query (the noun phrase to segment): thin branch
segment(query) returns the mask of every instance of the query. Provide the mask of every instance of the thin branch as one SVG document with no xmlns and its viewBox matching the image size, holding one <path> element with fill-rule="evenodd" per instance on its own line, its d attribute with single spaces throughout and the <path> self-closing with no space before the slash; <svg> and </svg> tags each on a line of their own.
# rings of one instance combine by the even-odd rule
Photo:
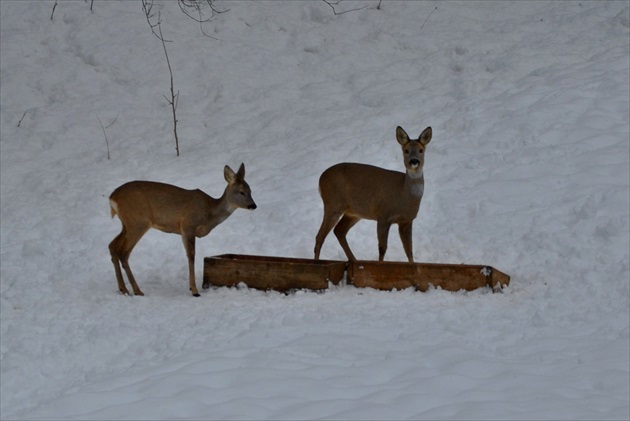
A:
<svg viewBox="0 0 630 421">
<path fill-rule="evenodd" d="M 203 22 L 201 21 L 199 21 L 199 27 L 200 31 L 203 35 L 207 37 L 215 40 L 220 41 L 220 39 L 216 37 L 210 35 L 206 33 L 203 27 Z M 228 10 L 225 11 L 229 11 L 229 8 Z M 223 13 L 225 12 L 220 12 Z"/>
<path fill-rule="evenodd" d="M 18 129 L 19 128 L 28 110 L 24 112 L 22 116 L 17 125 Z"/>
<path fill-rule="evenodd" d="M 171 99 L 166 98 L 170 105 L 171 105 L 173 117 L 173 126 L 175 141 L 176 152 L 176 156 L 179 156 L 179 146 L 177 130 L 177 122 L 176 113 L 177 103 L 179 92 L 175 95 L 174 86 L 173 75 L 171 66 L 162 32 L 161 27 L 161 21 L 158 14 L 158 21 L 157 25 L 159 36 L 162 42 L 163 48 L 165 55 L 170 75 L 170 81 Z"/>
<path fill-rule="evenodd" d="M 330 6 L 334 13 L 334 15 L 339 15 L 350 12 L 354 11 L 358 11 L 367 8 L 367 6 L 365 6 L 358 8 L 350 9 L 339 12 L 338 13 L 335 7 L 336 6 L 340 5 L 340 4 L 342 0 L 333 1 L 329 0 L 321 0 L 325 3 L 329 6 Z"/>
<path fill-rule="evenodd" d="M 155 16 L 155 13 L 152 12 L 153 4 L 153 0 L 142 0 L 142 8 L 146 18 L 147 22 L 149 25 L 154 36 L 155 36 L 159 39 L 164 42 L 170 42 L 172 41 L 165 40 L 162 35 L 157 33 L 155 28 L 161 24 L 161 18 L 159 12 L 158 15 L 157 23 L 151 23 Z"/>
<path fill-rule="evenodd" d="M 97 119 L 98 120 L 104 134 L 107 150 L 107 159 L 110 160 L 110 152 L 108 140 L 106 133 L 105 127 L 103 125 L 100 119 L 97 114 L 95 114 Z M 112 125 L 110 123 L 110 125 L 108 127 Z"/>
<path fill-rule="evenodd" d="M 53 19 L 54 13 L 58 3 L 57 0 L 55 0 L 55 2 L 53 6 L 50 20 L 52 21 Z"/>
<path fill-rule="evenodd" d="M 418 31 L 419 32 L 421 31 L 431 16 L 436 9 L 437 11 L 437 6 L 435 6 L 435 7 L 429 14 L 423 23 Z"/>
<path fill-rule="evenodd" d="M 213 3 L 214 0 L 176 0 L 180 9 L 185 15 L 199 24 L 201 33 L 205 36 L 219 41 L 220 39 L 210 35 L 204 30 L 203 25 L 204 23 L 212 21 L 216 16 L 216 15 L 228 12 L 231 9 L 222 10 L 218 10 Z M 156 28 L 161 23 L 159 20 L 159 12 L 158 15 L 158 22 L 155 22 L 155 17 L 156 15 L 152 10 L 154 4 L 154 0 L 142 0 L 142 8 L 153 35 L 162 40 Z M 210 11 L 210 16 L 208 16 L 208 8 Z M 170 42 L 169 40 L 165 40 L 163 41 Z"/>
<path fill-rule="evenodd" d="M 214 19 L 215 15 L 225 13 L 231 9 L 221 10 L 216 9 L 213 3 L 213 0 L 178 0 L 178 4 L 183 13 L 187 15 L 190 18 L 200 23 L 207 22 Z M 209 8 L 211 11 L 210 17 L 205 17 L 204 15 L 205 13 L 204 8 Z M 194 10 L 199 17 L 193 16 L 189 10 Z"/>
<path fill-rule="evenodd" d="M 220 39 L 216 37 L 210 35 L 206 33 L 203 27 L 203 22 L 197 22 L 199 23 L 199 27 L 201 34 L 207 37 L 215 40 L 220 41 Z"/>
<path fill-rule="evenodd" d="M 219 39 L 206 33 L 203 27 L 204 23 L 214 20 L 216 15 L 228 12 L 231 9 L 221 10 L 216 9 L 213 4 L 213 0 L 178 0 L 178 5 L 183 13 L 191 19 L 199 23 L 200 31 L 204 36 L 217 40 Z M 211 12 L 208 18 L 204 10 L 209 8 Z"/>
<path fill-rule="evenodd" d="M 110 127 L 116 122 L 119 115 L 120 111 L 119 111 L 116 116 L 113 120 L 109 125 L 105 126 L 105 128 L 109 128 Z"/>
</svg>

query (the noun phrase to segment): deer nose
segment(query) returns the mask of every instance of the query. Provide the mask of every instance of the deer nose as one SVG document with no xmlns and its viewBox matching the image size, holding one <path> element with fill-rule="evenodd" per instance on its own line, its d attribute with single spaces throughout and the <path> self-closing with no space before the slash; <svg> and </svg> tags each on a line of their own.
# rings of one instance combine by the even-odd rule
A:
<svg viewBox="0 0 630 421">
<path fill-rule="evenodd" d="M 420 161 L 419 160 L 414 158 L 409 161 L 410 165 L 414 168 L 418 167 L 420 165 Z"/>
<path fill-rule="evenodd" d="M 253 210 L 257 208 L 257 205 L 254 203 L 248 206 L 249 211 L 250 210 Z"/>
</svg>

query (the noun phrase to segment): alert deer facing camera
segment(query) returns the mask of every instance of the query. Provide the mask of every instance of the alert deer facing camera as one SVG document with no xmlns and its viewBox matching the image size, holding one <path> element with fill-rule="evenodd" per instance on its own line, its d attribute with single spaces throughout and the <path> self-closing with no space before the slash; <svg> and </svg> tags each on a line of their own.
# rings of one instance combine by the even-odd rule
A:
<svg viewBox="0 0 630 421">
<path fill-rule="evenodd" d="M 387 248 L 389 228 L 393 224 L 398 224 L 400 237 L 409 262 L 413 262 L 412 232 L 412 224 L 417 215 L 424 190 L 424 179 L 423 170 L 425 149 L 432 137 L 432 130 L 429 126 L 421 133 L 418 139 L 411 139 L 401 127 L 396 128 L 396 138 L 402 149 L 405 173 L 392 171 L 369 165 L 354 163 L 340 163 L 329 168 L 322 173 L 319 182 L 319 190 L 324 204 L 324 217 L 316 238 L 314 252 L 315 260 L 319 259 L 321 248 L 326 237 L 332 229 L 348 259 L 352 261 L 356 260 L 346 240 L 346 234 L 361 219 L 376 220 L 379 254 L 379 261 L 383 261 Z"/>
</svg>

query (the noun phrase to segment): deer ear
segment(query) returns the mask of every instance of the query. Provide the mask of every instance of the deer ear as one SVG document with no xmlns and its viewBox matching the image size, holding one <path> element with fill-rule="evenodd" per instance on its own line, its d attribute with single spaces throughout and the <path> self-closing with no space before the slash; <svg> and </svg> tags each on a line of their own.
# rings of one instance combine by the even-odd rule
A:
<svg viewBox="0 0 630 421">
<path fill-rule="evenodd" d="M 427 127 L 421 134 L 419 138 L 420 143 L 425 146 L 431 141 L 432 137 L 432 129 L 431 127 Z"/>
<path fill-rule="evenodd" d="M 242 179 L 244 179 L 245 175 L 245 168 L 244 163 L 241 163 L 241 164 L 237 173 L 237 176 Z"/>
<path fill-rule="evenodd" d="M 396 129 L 396 138 L 399 143 L 399 144 L 404 145 L 409 142 L 409 137 L 405 131 L 399 125 Z"/>
<path fill-rule="evenodd" d="M 225 179 L 228 183 L 232 183 L 235 180 L 236 176 L 236 175 L 232 169 L 227 165 L 224 168 L 224 175 Z"/>
</svg>

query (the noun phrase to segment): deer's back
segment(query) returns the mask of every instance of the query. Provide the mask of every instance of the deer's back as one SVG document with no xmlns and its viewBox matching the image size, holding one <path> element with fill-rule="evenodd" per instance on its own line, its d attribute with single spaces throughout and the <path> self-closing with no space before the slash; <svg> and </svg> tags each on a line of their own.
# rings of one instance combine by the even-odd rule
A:
<svg viewBox="0 0 630 421">
<path fill-rule="evenodd" d="M 179 230 L 176 226 L 170 227 L 185 217 L 189 219 L 198 213 L 203 214 L 207 213 L 207 202 L 212 199 L 200 190 L 188 190 L 169 184 L 150 181 L 134 181 L 123 184 L 110 195 L 110 200 L 120 219 L 124 220 L 130 218 L 147 220 L 155 227 L 166 231 Z"/>
</svg>

